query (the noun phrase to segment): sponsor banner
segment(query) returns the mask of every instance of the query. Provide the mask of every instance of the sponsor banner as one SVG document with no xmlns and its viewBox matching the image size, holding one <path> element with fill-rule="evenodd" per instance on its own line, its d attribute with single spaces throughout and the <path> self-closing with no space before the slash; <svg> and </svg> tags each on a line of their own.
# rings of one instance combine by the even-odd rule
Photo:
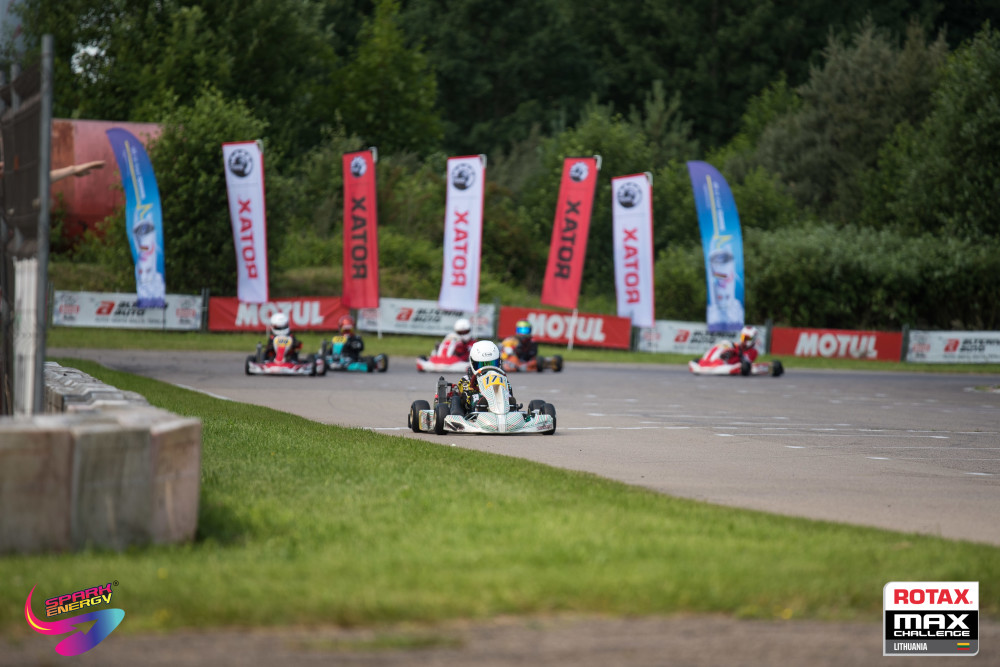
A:
<svg viewBox="0 0 1000 667">
<path fill-rule="evenodd" d="M 612 178 L 613 246 L 618 316 L 630 318 L 632 325 L 638 327 L 652 327 L 654 323 L 654 285 L 652 186 L 652 174 L 637 174 Z"/>
<path fill-rule="evenodd" d="M 945 581 L 941 582 L 890 582 L 883 587 L 883 655 L 927 655 L 972 656 L 979 652 L 979 583 L 966 581 Z"/>
<path fill-rule="evenodd" d="M 574 310 L 577 306 L 588 240 L 595 188 L 600 167 L 599 155 L 588 158 L 569 157 L 564 160 L 562 176 L 541 299 L 541 303 Z"/>
<path fill-rule="evenodd" d="M 629 319 L 615 316 L 584 313 L 573 314 L 547 310 L 510 307 L 502 307 L 497 335 L 499 339 L 514 335 L 517 321 L 525 319 L 531 323 L 533 340 L 541 343 L 568 344 L 571 332 L 574 346 L 584 346 L 619 349 L 629 349 L 631 345 L 631 323 Z"/>
<path fill-rule="evenodd" d="M 443 309 L 476 312 L 478 307 L 486 157 L 481 155 L 449 158 L 447 162 L 447 188 L 445 221 L 443 273 L 438 305 Z"/>
<path fill-rule="evenodd" d="M 240 301 L 251 303 L 264 303 L 269 300 L 264 175 L 263 150 L 257 141 L 226 143 L 222 145 L 230 214 L 237 264 L 237 296 Z"/>
<path fill-rule="evenodd" d="M 342 302 L 346 308 L 377 308 L 379 301 L 379 287 L 375 164 L 375 149 L 343 154 L 344 206 L 343 272 Z"/>
<path fill-rule="evenodd" d="M 203 300 L 200 295 L 165 294 L 165 307 L 147 308 L 139 307 L 137 294 L 61 291 L 55 291 L 52 309 L 52 326 L 117 328 L 121 329 L 200 330 L 202 321 Z"/>
<path fill-rule="evenodd" d="M 708 300 L 706 319 L 711 331 L 738 331 L 744 324 L 745 307 L 744 296 L 744 267 L 742 235 L 735 201 L 727 183 L 720 173 L 708 163 L 694 161 L 687 164 L 692 185 L 701 234 L 706 269 Z"/>
<path fill-rule="evenodd" d="M 1000 363 L 1000 331 L 964 331 L 960 332 L 920 331 L 910 331 L 905 360 L 909 362 L 936 363 Z"/>
<path fill-rule="evenodd" d="M 718 342 L 725 340 L 734 340 L 739 332 L 711 332 L 705 323 L 673 321 L 656 321 L 654 327 L 644 328 L 639 331 L 637 347 L 639 351 L 663 353 L 674 353 L 700 356 Z M 761 352 L 768 335 L 767 326 L 756 326 L 759 332 L 756 345 Z"/>
<path fill-rule="evenodd" d="M 900 361 L 902 349 L 902 333 L 824 329 L 776 328 L 772 332 L 770 351 L 772 355 L 788 355 L 804 357 L 818 357 L 881 361 Z"/>
<path fill-rule="evenodd" d="M 165 273 L 163 225 L 160 195 L 151 162 L 142 143 L 128 130 L 113 127 L 106 132 L 118 165 L 126 198 L 125 216 L 130 246 L 134 262 L 138 304 L 144 308 L 163 308 L 165 299 Z"/>
<path fill-rule="evenodd" d="M 349 310 L 343 306 L 340 297 L 304 297 L 274 301 L 261 304 L 244 302 L 234 297 L 210 297 L 209 302 L 209 320 L 208 327 L 210 331 L 261 331 L 266 328 L 272 315 L 279 311 L 288 314 L 292 332 L 305 330 L 318 331 L 339 331 L 338 319 L 343 316 L 349 314 Z"/>
<path fill-rule="evenodd" d="M 494 305 L 480 305 L 477 313 L 440 309 L 435 301 L 381 298 L 377 309 L 365 309 L 358 311 L 357 326 L 359 330 L 406 334 L 443 336 L 454 331 L 455 322 L 462 317 L 469 319 L 473 326 L 473 334 L 478 337 L 489 338 L 493 334 L 496 316 L 496 309 Z"/>
</svg>

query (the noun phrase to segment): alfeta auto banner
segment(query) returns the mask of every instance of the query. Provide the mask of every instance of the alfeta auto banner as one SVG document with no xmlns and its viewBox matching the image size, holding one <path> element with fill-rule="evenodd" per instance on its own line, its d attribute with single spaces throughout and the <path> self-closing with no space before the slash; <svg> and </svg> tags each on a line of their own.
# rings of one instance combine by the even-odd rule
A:
<svg viewBox="0 0 1000 667">
<path fill-rule="evenodd" d="M 654 327 L 639 329 L 637 350 L 648 352 L 688 354 L 700 356 L 719 341 L 732 340 L 736 337 L 736 332 L 710 332 L 706 323 L 700 322 L 656 321 Z M 762 349 L 767 337 L 767 327 L 758 325 L 757 347 Z"/>
<path fill-rule="evenodd" d="M 910 331 L 905 360 L 909 362 L 940 363 L 1000 363 L 1000 331 Z"/>
<path fill-rule="evenodd" d="M 770 349 L 771 354 L 782 355 L 880 361 L 900 361 L 902 350 L 902 333 L 823 329 L 787 328 L 775 327 L 772 333 Z"/>
<path fill-rule="evenodd" d="M 569 344 L 571 331 L 574 345 L 620 349 L 629 349 L 631 345 L 631 321 L 627 318 L 614 316 L 584 313 L 568 313 L 545 310 L 514 307 L 501 307 L 498 335 L 499 339 L 514 335 L 517 321 L 524 319 L 531 323 L 533 339 L 541 343 Z"/>
<path fill-rule="evenodd" d="M 52 322 L 54 326 L 175 330 L 197 330 L 201 328 L 203 304 L 202 296 L 165 294 L 165 308 L 138 308 L 137 293 L 111 293 L 55 291 L 53 303 Z"/>
<path fill-rule="evenodd" d="M 454 330 L 454 323 L 462 317 L 469 319 L 473 326 L 473 334 L 478 337 L 489 338 L 493 335 L 496 312 L 495 306 L 481 304 L 477 313 L 440 309 L 435 301 L 424 300 L 381 298 L 378 309 L 365 309 L 358 311 L 357 326 L 359 330 L 406 334 L 443 336 Z"/>
<path fill-rule="evenodd" d="M 305 330 L 320 331 L 337 331 L 339 318 L 350 313 L 338 297 L 307 297 L 277 300 L 260 304 L 243 302 L 234 297 L 210 297 L 209 302 L 209 320 L 208 327 L 210 331 L 261 331 L 265 329 L 272 315 L 279 311 L 288 314 L 291 328 L 293 332 Z"/>
</svg>

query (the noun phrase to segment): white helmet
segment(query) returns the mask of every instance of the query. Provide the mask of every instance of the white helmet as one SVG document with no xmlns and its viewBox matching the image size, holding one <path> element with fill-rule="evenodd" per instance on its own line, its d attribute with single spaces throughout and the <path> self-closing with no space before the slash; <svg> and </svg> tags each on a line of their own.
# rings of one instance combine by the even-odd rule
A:
<svg viewBox="0 0 1000 667">
<path fill-rule="evenodd" d="M 290 331 L 288 315 L 282 312 L 278 312 L 273 314 L 270 320 L 270 324 L 272 331 L 275 335 L 288 335 Z"/>
<path fill-rule="evenodd" d="M 468 340 L 471 334 L 471 322 L 465 318 L 460 318 L 455 322 L 454 329 L 456 334 L 458 334 L 461 339 Z"/>
<path fill-rule="evenodd" d="M 470 368 L 474 373 L 486 367 L 499 367 L 500 363 L 500 351 L 496 344 L 488 340 L 482 340 L 475 343 L 472 347 L 470 353 Z"/>
<path fill-rule="evenodd" d="M 739 339 L 741 344 L 747 346 L 754 346 L 758 336 L 758 331 L 755 327 L 747 325 L 742 328 Z"/>
</svg>

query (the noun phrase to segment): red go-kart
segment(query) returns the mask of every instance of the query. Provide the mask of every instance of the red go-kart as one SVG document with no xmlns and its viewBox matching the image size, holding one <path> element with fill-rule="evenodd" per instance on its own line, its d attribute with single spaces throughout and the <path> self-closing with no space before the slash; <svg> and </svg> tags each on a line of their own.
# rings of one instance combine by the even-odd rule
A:
<svg viewBox="0 0 1000 667">
<path fill-rule="evenodd" d="M 738 355 L 731 341 L 721 341 L 708 350 L 701 358 L 690 361 L 688 365 L 690 372 L 699 375 L 719 375 L 723 376 L 734 375 L 748 376 L 753 375 L 770 375 L 776 377 L 782 375 L 784 371 L 782 363 L 777 360 L 770 362 L 756 362 L 744 355 Z"/>
</svg>

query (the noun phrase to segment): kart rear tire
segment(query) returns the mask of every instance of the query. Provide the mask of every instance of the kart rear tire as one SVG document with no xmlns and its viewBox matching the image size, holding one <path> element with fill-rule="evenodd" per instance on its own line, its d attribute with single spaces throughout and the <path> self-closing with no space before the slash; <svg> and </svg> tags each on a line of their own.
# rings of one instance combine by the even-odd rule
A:
<svg viewBox="0 0 1000 667">
<path fill-rule="evenodd" d="M 407 425 L 413 432 L 418 433 L 420 432 L 420 410 L 430 410 L 429 402 L 422 400 L 417 400 L 412 403 L 408 417 Z"/>
<path fill-rule="evenodd" d="M 545 403 L 542 408 L 542 414 L 548 415 L 552 417 L 553 423 L 553 427 L 551 431 L 544 432 L 544 435 L 554 435 L 556 431 L 556 410 L 553 404 L 549 403 Z"/>
<path fill-rule="evenodd" d="M 436 434 L 441 435 L 445 433 L 445 418 L 450 415 L 450 406 L 446 403 L 439 403 L 435 408 L 435 417 L 434 430 Z"/>
<path fill-rule="evenodd" d="M 459 394 L 455 394 L 450 398 L 449 412 L 451 415 L 464 416 L 463 402 L 462 398 Z"/>
<path fill-rule="evenodd" d="M 545 401 L 538 399 L 534 399 L 529 402 L 528 407 L 528 412 L 530 413 L 536 410 L 541 410 L 545 404 Z"/>
<path fill-rule="evenodd" d="M 775 360 L 772 364 L 772 371 L 771 373 L 773 377 L 778 377 L 784 374 L 784 370 L 783 365 L 780 360 Z"/>
<path fill-rule="evenodd" d="M 542 357 L 536 357 L 535 361 L 536 365 L 535 371 L 539 372 L 543 372 L 549 359 Z"/>
<path fill-rule="evenodd" d="M 740 373 L 743 376 L 750 376 L 752 372 L 752 363 L 745 359 L 741 362 Z"/>
</svg>

